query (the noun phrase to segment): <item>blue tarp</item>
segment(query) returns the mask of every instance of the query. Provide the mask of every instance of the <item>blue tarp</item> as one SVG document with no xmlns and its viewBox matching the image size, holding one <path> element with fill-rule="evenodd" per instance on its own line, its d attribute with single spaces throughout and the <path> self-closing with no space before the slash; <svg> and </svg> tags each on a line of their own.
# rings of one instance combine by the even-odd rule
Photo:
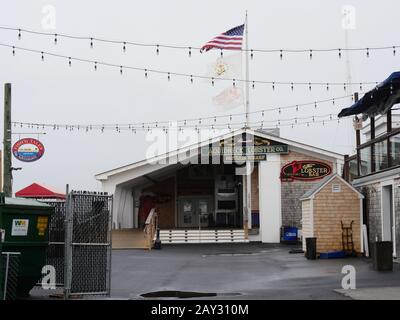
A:
<svg viewBox="0 0 400 320">
<path fill-rule="evenodd" d="M 374 116 L 380 114 L 384 114 L 396 104 L 400 102 L 400 72 L 394 72 L 385 80 L 379 84 L 373 89 L 367 92 L 359 101 L 355 103 L 350 107 L 342 109 L 338 116 L 338 117 L 342 117 L 354 115 L 362 113 L 364 117 Z"/>
</svg>

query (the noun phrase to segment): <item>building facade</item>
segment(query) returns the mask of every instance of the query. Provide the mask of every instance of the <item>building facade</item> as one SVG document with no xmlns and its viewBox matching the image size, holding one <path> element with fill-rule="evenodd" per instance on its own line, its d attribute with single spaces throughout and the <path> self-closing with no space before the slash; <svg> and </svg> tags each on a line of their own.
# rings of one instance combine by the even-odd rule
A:
<svg viewBox="0 0 400 320">
<path fill-rule="evenodd" d="M 145 160 L 98 174 L 95 178 L 101 182 L 103 190 L 114 195 L 113 226 L 117 229 L 141 229 L 151 208 L 155 208 L 158 214 L 158 224 L 162 232 L 168 232 L 170 239 L 174 233 L 181 236 L 181 240 L 192 237 L 186 230 L 203 230 L 208 237 L 209 242 L 218 241 L 218 237 L 210 236 L 212 230 L 232 230 L 231 241 L 237 235 L 246 241 L 259 241 L 267 243 L 276 243 L 281 241 L 281 227 L 288 226 L 302 228 L 302 220 L 301 196 L 316 185 L 320 179 L 333 173 L 341 172 L 344 164 L 342 155 L 287 139 L 262 131 L 241 129 Z M 202 242 L 200 238 L 191 238 L 192 242 Z"/>
</svg>

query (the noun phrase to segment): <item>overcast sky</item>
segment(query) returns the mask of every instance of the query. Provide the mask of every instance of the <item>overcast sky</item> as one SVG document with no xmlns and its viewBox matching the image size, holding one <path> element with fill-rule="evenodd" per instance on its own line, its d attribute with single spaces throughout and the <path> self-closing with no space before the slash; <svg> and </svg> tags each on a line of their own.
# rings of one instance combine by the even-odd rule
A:
<svg viewBox="0 0 400 320">
<path fill-rule="evenodd" d="M 400 1 L 320 1 L 316 0 L 274 1 L 239 1 L 231 0 L 105 1 L 98 0 L 76 1 L 1 0 L 0 25 L 49 32 L 140 42 L 200 46 L 219 33 L 243 23 L 246 8 L 249 16 L 249 48 L 337 48 L 345 46 L 345 32 L 342 26 L 342 9 L 344 5 L 354 5 L 356 16 L 355 29 L 348 31 L 350 47 L 366 47 L 399 45 L 398 37 Z M 49 57 L 42 62 L 39 55 L 19 52 L 13 57 L 10 49 L 0 47 L 0 83 L 12 82 L 12 120 L 47 123 L 120 123 L 180 119 L 225 114 L 215 108 L 211 100 L 220 88 L 213 88 L 203 81 L 195 80 L 193 85 L 187 80 L 174 77 L 169 82 L 165 75 L 152 75 L 146 80 L 141 72 L 126 72 L 121 76 L 118 70 L 99 66 L 96 73 L 92 65 L 74 62 L 70 69 L 67 61 Z M 94 178 L 94 174 L 143 159 L 148 145 L 143 134 L 121 133 L 49 131 L 39 139 L 45 144 L 46 152 L 42 159 L 33 163 L 23 163 L 13 158 L 13 166 L 24 168 L 14 174 L 14 191 L 35 181 L 63 189 L 67 182 L 75 189 L 99 189 L 100 185 Z M 217 59 L 219 52 L 214 51 L 201 55 L 196 50 L 189 59 L 187 51 L 161 49 L 158 56 L 153 48 L 129 47 L 124 54 L 120 45 L 94 43 L 94 48 L 90 49 L 89 42 L 61 39 L 54 45 L 53 39 L 22 33 L 21 40 L 17 40 L 17 32 L 0 30 L 0 43 L 119 64 L 196 74 L 206 74 L 208 65 Z M 347 82 L 346 59 L 339 59 L 336 53 L 314 53 L 312 61 L 307 54 L 287 54 L 281 62 L 278 54 L 256 54 L 250 65 L 250 79 L 295 82 Z M 281 136 L 341 153 L 353 153 L 354 137 L 351 121 L 281 129 Z M 310 92 L 307 87 L 278 88 L 274 92 L 269 85 L 258 85 L 251 93 L 251 110 L 311 102 L 345 95 L 343 88 L 315 88 Z M 370 53 L 367 59 L 365 52 L 352 53 L 350 57 L 351 75 L 354 82 L 367 81 L 381 81 L 398 68 L 400 52 L 394 57 L 391 50 Z M 343 107 L 349 106 L 351 101 L 342 99 L 339 103 L 322 105 L 316 109 L 308 107 L 267 116 L 274 119 L 337 113 Z M 43 29 L 44 8 L 55 8 L 55 29 Z M 32 129 L 14 128 L 14 132 L 32 132 Z M 13 134 L 13 142 L 26 135 Z M 244 111 L 240 108 L 226 113 Z M 0 95 L 3 102 L 3 88 Z"/>
</svg>

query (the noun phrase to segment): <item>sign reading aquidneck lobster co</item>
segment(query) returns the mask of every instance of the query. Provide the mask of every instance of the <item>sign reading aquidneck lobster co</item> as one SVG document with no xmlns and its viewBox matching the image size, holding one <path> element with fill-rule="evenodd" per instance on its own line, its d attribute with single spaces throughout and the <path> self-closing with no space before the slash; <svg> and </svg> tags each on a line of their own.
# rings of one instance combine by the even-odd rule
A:
<svg viewBox="0 0 400 320">
<path fill-rule="evenodd" d="M 316 161 L 294 161 L 282 167 L 280 176 L 282 181 L 291 181 L 295 180 L 308 181 L 317 180 L 322 178 L 331 174 L 332 170 L 331 166 L 325 163 L 320 162 Z"/>
<path fill-rule="evenodd" d="M 35 161 L 39 159 L 43 156 L 45 149 L 43 144 L 39 140 L 31 138 L 24 138 L 19 140 L 13 145 L 12 152 L 15 158 L 21 161 L 26 162 L 31 162 Z"/>
</svg>

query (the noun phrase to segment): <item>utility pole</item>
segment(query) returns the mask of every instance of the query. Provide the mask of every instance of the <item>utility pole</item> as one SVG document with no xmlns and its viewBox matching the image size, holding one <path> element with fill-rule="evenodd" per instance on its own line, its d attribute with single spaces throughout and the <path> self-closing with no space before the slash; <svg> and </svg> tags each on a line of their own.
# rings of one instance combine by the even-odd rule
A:
<svg viewBox="0 0 400 320">
<path fill-rule="evenodd" d="M 4 87 L 4 123 L 3 146 L 3 191 L 7 197 L 12 197 L 12 184 L 11 151 L 11 83 L 6 83 Z"/>
</svg>

